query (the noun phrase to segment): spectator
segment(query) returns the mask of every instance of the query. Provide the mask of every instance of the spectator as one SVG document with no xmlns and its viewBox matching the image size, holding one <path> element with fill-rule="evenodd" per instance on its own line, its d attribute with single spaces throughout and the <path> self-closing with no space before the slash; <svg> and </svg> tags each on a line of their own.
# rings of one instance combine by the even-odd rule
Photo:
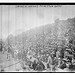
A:
<svg viewBox="0 0 75 75">
<path fill-rule="evenodd" d="M 40 71 L 45 70 L 45 68 L 44 64 L 40 61 L 38 61 L 36 68 L 36 70 Z"/>
<path fill-rule="evenodd" d="M 60 63 L 59 69 L 60 68 L 62 69 L 67 68 L 66 62 L 62 60 Z"/>
<path fill-rule="evenodd" d="M 33 69 L 36 70 L 36 66 L 37 66 L 36 60 L 35 59 L 32 65 Z"/>
</svg>

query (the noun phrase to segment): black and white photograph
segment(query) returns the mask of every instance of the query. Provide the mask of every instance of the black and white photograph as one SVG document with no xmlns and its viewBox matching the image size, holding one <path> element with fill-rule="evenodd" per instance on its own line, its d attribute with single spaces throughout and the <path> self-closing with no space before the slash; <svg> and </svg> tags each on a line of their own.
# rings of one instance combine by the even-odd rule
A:
<svg viewBox="0 0 75 75">
<path fill-rule="evenodd" d="M 35 72 L 57 72 L 75 72 L 75 5 L 67 4 L 68 5 L 60 4 L 50 4 L 46 5 L 42 4 L 20 4 L 8 5 L 6 4 L 2 5 L 1 3 L 0 8 L 0 72 Z"/>
</svg>

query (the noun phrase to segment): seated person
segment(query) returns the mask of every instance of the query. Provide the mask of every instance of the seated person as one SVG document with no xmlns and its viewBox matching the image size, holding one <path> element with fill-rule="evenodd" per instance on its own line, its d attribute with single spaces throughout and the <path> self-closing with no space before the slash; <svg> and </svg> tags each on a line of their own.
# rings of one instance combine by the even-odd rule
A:
<svg viewBox="0 0 75 75">
<path fill-rule="evenodd" d="M 62 60 L 60 63 L 60 64 L 59 68 L 62 69 L 67 68 L 66 62 Z"/>
</svg>

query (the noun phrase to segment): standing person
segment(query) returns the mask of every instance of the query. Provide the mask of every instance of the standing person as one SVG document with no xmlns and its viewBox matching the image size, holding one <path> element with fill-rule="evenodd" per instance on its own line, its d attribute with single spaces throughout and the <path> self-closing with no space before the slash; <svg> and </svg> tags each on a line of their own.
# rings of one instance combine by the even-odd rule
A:
<svg viewBox="0 0 75 75">
<path fill-rule="evenodd" d="M 48 58 L 47 68 L 51 70 L 52 70 L 52 59 L 50 55 Z"/>
<path fill-rule="evenodd" d="M 35 59 L 32 65 L 33 69 L 36 70 L 37 63 Z"/>
<path fill-rule="evenodd" d="M 2 65 L 0 65 L 0 72 L 4 72 L 4 69 Z"/>
<path fill-rule="evenodd" d="M 58 59 L 55 57 L 52 62 L 52 71 L 55 71 L 58 67 Z"/>
</svg>

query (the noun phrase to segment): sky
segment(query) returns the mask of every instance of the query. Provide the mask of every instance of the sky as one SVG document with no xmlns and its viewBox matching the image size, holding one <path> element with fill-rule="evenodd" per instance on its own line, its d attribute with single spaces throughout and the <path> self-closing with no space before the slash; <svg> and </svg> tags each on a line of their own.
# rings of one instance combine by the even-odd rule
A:
<svg viewBox="0 0 75 75">
<path fill-rule="evenodd" d="M 59 6 L 51 5 L 33 5 L 35 6 L 31 5 L 27 6 L 29 5 L 0 5 L 0 38 L 4 38 L 3 39 L 7 38 L 8 35 L 13 34 L 11 35 L 16 35 L 22 32 L 30 29 L 33 28 L 44 25 L 53 23 L 57 17 L 58 18 L 61 20 L 66 20 L 67 18 L 71 18 L 75 17 L 75 5 L 59 5 L 61 6 L 57 5 Z"/>
</svg>

